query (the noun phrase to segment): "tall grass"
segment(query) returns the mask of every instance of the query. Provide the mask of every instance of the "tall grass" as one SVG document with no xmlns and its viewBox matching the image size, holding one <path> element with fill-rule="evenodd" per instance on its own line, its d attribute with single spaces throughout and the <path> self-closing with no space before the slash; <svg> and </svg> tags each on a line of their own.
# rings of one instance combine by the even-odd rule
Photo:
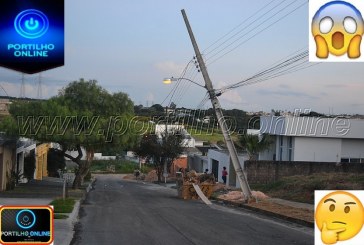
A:
<svg viewBox="0 0 364 245">
<path fill-rule="evenodd" d="M 314 203 L 314 190 L 364 190 L 364 173 L 359 173 L 355 174 L 351 173 L 316 173 L 311 175 L 307 176 L 300 175 L 285 177 L 276 182 L 267 184 L 254 184 L 250 186 L 255 190 L 260 190 L 273 197 L 276 197 L 294 201 L 309 203 Z"/>
</svg>

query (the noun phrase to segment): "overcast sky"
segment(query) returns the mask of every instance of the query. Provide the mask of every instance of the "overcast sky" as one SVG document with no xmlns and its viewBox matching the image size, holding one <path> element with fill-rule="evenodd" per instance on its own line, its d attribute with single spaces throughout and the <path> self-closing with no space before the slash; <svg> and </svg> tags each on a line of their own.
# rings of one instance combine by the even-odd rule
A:
<svg viewBox="0 0 364 245">
<path fill-rule="evenodd" d="M 163 78 L 172 76 L 178 77 L 194 55 L 192 46 L 180 10 L 185 9 L 199 46 L 203 52 L 214 87 L 217 88 L 238 82 L 270 66 L 277 61 L 300 49 L 308 49 L 309 34 L 308 5 L 305 0 L 257 0 L 253 1 L 231 0 L 183 0 L 110 0 L 106 1 L 90 0 L 65 0 L 65 66 L 51 70 L 42 73 L 42 97 L 47 98 L 56 95 L 58 90 L 69 82 L 81 78 L 98 80 L 100 85 L 112 92 L 121 91 L 127 93 L 136 104 L 150 105 L 154 103 L 163 103 L 165 107 L 171 100 L 181 107 L 196 108 L 204 97 L 205 93 L 204 89 L 190 83 L 182 84 L 171 99 L 166 97 L 174 86 L 162 84 Z M 283 110 L 308 109 L 324 113 L 354 113 L 364 114 L 364 100 L 362 95 L 364 90 L 364 63 L 322 63 L 306 69 L 284 76 L 229 91 L 220 97 L 222 106 L 226 108 L 236 108 L 248 111 L 279 109 Z M 239 41 L 245 41 L 236 49 L 212 63 L 219 55 L 213 57 L 213 48 L 205 49 L 264 6 L 273 6 L 281 2 L 280 8 L 289 5 L 285 11 L 260 27 L 266 30 L 248 40 L 249 34 Z M 21 74 L 0 67 L 0 84 L 10 96 L 20 96 L 20 88 Z M 37 75 L 26 75 L 25 96 L 30 97 L 37 97 Z M 200 72 L 195 74 L 191 65 L 186 76 L 201 84 L 203 80 Z M 245 22 L 234 31 L 241 31 L 237 36 L 250 32 L 242 27 L 249 22 Z M 235 39 L 227 37 L 227 43 Z M 278 22 L 280 16 L 288 15 Z M 204 108 L 210 107 L 210 103 L 206 103 Z M 0 96 L 5 94 L 0 88 Z M 249 33 L 254 34 L 254 30 Z"/>
</svg>

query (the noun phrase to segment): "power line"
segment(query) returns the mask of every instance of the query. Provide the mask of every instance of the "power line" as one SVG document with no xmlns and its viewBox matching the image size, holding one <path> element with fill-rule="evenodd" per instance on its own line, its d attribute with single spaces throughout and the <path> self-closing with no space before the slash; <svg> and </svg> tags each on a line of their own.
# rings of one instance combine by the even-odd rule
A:
<svg viewBox="0 0 364 245">
<path fill-rule="evenodd" d="M 232 33 L 242 25 L 246 22 L 253 17 L 254 17 L 260 12 L 271 4 L 277 0 L 272 0 L 271 2 L 266 5 L 265 5 L 257 11 L 250 16 L 244 20 L 238 25 L 224 35 L 220 38 L 214 42 L 204 50 L 203 49 L 203 53 L 204 53 L 209 49 L 222 40 L 230 34 Z"/>
<path fill-rule="evenodd" d="M 233 35 L 228 38 L 220 44 L 215 48 L 207 53 L 205 54 L 207 55 L 214 52 L 216 50 L 224 44 L 229 41 L 231 41 L 231 39 L 235 37 L 242 32 L 252 26 L 252 30 L 255 30 L 258 26 L 254 27 L 253 25 L 257 23 L 263 17 L 267 15 L 286 1 L 287 0 L 284 0 L 282 1 L 261 15 L 259 16 L 254 15 L 250 16 L 247 20 L 254 16 L 255 17 L 257 17 L 249 23 L 240 30 L 238 31 Z M 279 11 L 269 18 L 263 21 L 261 24 L 263 24 L 278 13 L 282 11 L 288 7 L 290 5 L 294 3 L 293 1 L 292 3 L 281 9 Z M 242 36 L 238 38 L 234 41 L 232 43 L 236 42 L 238 40 L 247 34 L 250 32 L 246 33 Z M 221 52 L 220 50 L 218 53 Z M 266 6 L 263 8 L 264 9 Z"/>
<path fill-rule="evenodd" d="M 254 75 L 253 76 L 232 85 L 227 86 L 223 88 L 221 90 L 235 88 L 240 86 L 240 85 L 251 81 L 254 79 L 262 77 L 268 74 L 268 75 L 273 73 L 283 68 L 291 65 L 307 57 L 309 52 L 305 51 L 301 53 L 281 62 L 280 63 L 262 71 Z"/>
<path fill-rule="evenodd" d="M 300 5 L 278 19 L 254 34 L 246 39 L 245 39 L 230 49 L 226 52 L 216 58 L 207 64 L 210 65 L 223 57 L 228 54 L 235 50 L 243 44 L 247 42 L 259 34 L 266 30 L 270 27 L 282 20 L 286 17 L 298 10 L 300 8 L 304 6 L 307 2 L 306 0 L 304 3 L 300 4 Z M 243 37 L 247 35 L 245 34 L 234 40 L 234 41 L 226 46 L 221 50 L 214 54 L 210 57 L 207 60 L 207 61 L 212 59 L 212 58 L 217 56 L 217 55 L 225 50 L 231 46 Z M 265 23 L 262 23 L 247 33 L 249 33 L 256 30 L 254 29 L 260 26 Z M 298 0 L 294 1 L 296 2 Z"/>
<path fill-rule="evenodd" d="M 232 89 L 264 81 L 271 79 L 301 70 L 309 68 L 314 65 L 308 63 L 308 51 L 306 50 L 302 52 L 294 55 L 282 61 L 277 64 L 276 63 L 271 67 L 259 72 L 252 76 L 237 83 L 223 87 L 220 90 L 222 93 Z"/>
<path fill-rule="evenodd" d="M 166 97 L 165 98 L 161 103 L 163 105 L 164 103 L 170 96 L 173 97 L 176 89 L 178 88 L 179 84 L 180 81 L 178 79 L 177 83 L 175 83 L 173 87 Z M 191 59 L 188 63 L 183 70 L 181 74 L 182 77 L 183 73 L 184 75 L 191 62 L 193 62 L 193 59 Z"/>
<path fill-rule="evenodd" d="M 38 77 L 37 92 L 37 97 L 38 99 L 42 99 L 42 75 L 40 72 Z"/>
<path fill-rule="evenodd" d="M 178 80 L 178 85 L 177 89 L 170 99 L 170 104 L 174 99 L 174 103 L 177 104 L 179 103 L 181 98 L 182 98 L 184 92 L 191 86 L 190 82 L 188 82 L 184 79 L 182 78 L 190 78 L 192 73 L 196 72 L 196 69 L 194 64 L 190 63 L 189 67 L 187 68 L 183 74 L 182 73 Z M 194 78 L 190 79 L 193 80 Z"/>
<path fill-rule="evenodd" d="M 209 99 L 209 97 L 208 92 L 206 92 L 204 97 L 201 101 L 196 108 L 196 110 L 198 110 L 203 109 L 203 108 Z"/>
<path fill-rule="evenodd" d="M 20 98 L 24 98 L 25 96 L 25 75 L 26 74 L 22 73 L 21 81 L 20 94 Z"/>
<path fill-rule="evenodd" d="M 9 97 L 8 93 L 7 92 L 4 87 L 0 84 L 0 88 L 3 90 L 7 97 Z"/>
<path fill-rule="evenodd" d="M 192 73 L 189 75 L 184 76 L 185 79 L 181 79 L 182 84 L 179 91 L 178 96 L 177 94 L 175 100 L 176 105 L 177 103 L 178 105 L 183 98 L 183 97 L 187 92 L 193 85 L 192 83 L 186 80 L 187 79 L 194 81 L 195 81 L 198 74 L 198 72 L 196 69 L 190 72 Z"/>
</svg>

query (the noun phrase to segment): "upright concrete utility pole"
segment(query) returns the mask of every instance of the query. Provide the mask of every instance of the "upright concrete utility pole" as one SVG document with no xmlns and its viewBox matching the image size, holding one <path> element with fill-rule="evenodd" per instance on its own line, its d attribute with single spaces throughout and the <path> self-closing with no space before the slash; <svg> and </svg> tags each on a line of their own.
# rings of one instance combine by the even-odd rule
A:
<svg viewBox="0 0 364 245">
<path fill-rule="evenodd" d="M 222 109 L 214 89 L 208 73 L 203 59 L 200 52 L 187 17 L 184 9 L 181 10 L 189 35 L 196 55 L 196 57 L 205 82 L 206 88 L 209 94 L 210 99 L 223 134 L 223 136 L 229 152 L 231 160 L 238 178 L 244 196 L 246 202 L 252 196 L 250 188 L 244 172 L 239 161 L 237 152 L 232 140 L 222 112 Z"/>
</svg>

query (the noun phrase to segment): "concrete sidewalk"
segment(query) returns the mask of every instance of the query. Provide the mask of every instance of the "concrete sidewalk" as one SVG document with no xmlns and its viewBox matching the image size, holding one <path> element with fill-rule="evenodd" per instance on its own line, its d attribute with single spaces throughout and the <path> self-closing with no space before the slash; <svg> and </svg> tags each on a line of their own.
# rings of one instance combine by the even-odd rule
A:
<svg viewBox="0 0 364 245">
<path fill-rule="evenodd" d="M 57 198 L 62 198 L 63 181 L 57 178 L 46 178 L 42 181 L 33 181 L 29 183 L 20 185 L 13 190 L 10 191 L 0 192 L 0 205 L 49 205 L 50 202 Z M 78 214 L 81 200 L 85 197 L 86 193 L 91 189 L 91 182 L 85 189 L 77 190 L 69 190 L 68 193 L 70 197 L 76 199 L 76 202 L 73 211 L 69 214 L 67 219 L 54 219 L 54 245 L 69 245 L 73 238 L 75 224 L 78 220 Z"/>
<path fill-rule="evenodd" d="M 80 205 L 80 201 L 79 199 L 76 203 L 72 212 L 67 219 L 55 219 L 54 222 L 54 244 L 57 245 L 69 245 L 71 242 L 73 238 L 74 232 L 74 226 L 75 224 L 78 220 L 78 216 Z"/>
<path fill-rule="evenodd" d="M 54 245 L 69 245 L 73 237 L 74 231 L 74 225 L 77 221 L 78 214 L 80 205 L 80 201 L 78 200 L 75 205 L 73 211 L 69 215 L 67 219 L 54 219 Z M 54 199 L 45 198 L 0 198 L 0 205 L 47 205 Z"/>
<path fill-rule="evenodd" d="M 0 205 L 47 205 L 54 199 L 46 198 L 8 198 L 0 197 Z"/>
</svg>

